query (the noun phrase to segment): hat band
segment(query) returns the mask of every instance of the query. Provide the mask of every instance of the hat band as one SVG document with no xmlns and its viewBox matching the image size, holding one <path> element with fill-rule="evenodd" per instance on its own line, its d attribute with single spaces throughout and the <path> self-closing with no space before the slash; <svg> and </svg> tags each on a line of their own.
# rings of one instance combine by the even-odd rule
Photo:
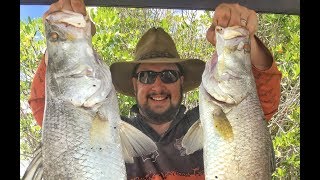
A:
<svg viewBox="0 0 320 180">
<path fill-rule="evenodd" d="M 155 51 L 151 52 L 150 52 L 141 56 L 138 60 L 137 58 L 138 61 L 141 60 L 156 58 L 174 58 L 176 57 L 171 54 L 167 52 Z"/>
</svg>

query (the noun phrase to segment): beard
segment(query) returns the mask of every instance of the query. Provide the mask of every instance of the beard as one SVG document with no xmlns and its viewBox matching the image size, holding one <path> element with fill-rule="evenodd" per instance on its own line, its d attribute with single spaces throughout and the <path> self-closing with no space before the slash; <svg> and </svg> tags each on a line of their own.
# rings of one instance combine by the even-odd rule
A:
<svg viewBox="0 0 320 180">
<path fill-rule="evenodd" d="M 145 120 L 154 124 L 162 124 L 173 120 L 176 116 L 179 110 L 182 100 L 182 86 L 180 86 L 180 96 L 179 100 L 177 104 L 172 104 L 171 102 L 169 108 L 165 111 L 161 113 L 154 112 L 147 104 L 142 105 L 137 101 L 137 105 L 139 109 L 140 113 L 144 118 Z M 164 93 L 165 92 L 161 92 L 160 94 Z"/>
</svg>

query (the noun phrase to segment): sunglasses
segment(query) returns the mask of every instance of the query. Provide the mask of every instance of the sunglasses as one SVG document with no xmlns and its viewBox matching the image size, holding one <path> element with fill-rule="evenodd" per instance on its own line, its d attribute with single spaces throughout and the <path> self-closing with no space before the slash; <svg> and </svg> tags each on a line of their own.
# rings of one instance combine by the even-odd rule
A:
<svg viewBox="0 0 320 180">
<path fill-rule="evenodd" d="M 182 75 L 179 71 L 175 70 L 165 70 L 160 72 L 148 71 L 142 71 L 135 74 L 133 74 L 133 77 L 137 78 L 141 83 L 146 84 L 153 84 L 155 81 L 158 75 L 160 75 L 160 78 L 163 83 L 168 84 L 176 82 Z"/>
</svg>

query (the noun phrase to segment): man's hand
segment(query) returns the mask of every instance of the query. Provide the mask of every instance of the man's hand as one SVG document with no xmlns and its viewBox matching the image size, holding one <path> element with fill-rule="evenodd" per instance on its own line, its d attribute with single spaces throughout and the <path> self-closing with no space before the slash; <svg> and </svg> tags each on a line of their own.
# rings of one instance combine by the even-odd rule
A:
<svg viewBox="0 0 320 180">
<path fill-rule="evenodd" d="M 270 52 L 258 38 L 254 36 L 258 28 L 258 21 L 257 17 L 256 12 L 252 10 L 238 4 L 237 3 L 233 4 L 222 3 L 216 7 L 214 14 L 212 23 L 210 27 L 208 28 L 206 36 L 207 39 L 214 47 L 216 43 L 215 31 L 215 27 L 218 25 L 224 27 L 236 26 L 239 25 L 247 28 L 249 32 L 251 48 L 251 62 L 253 66 L 260 70 L 266 70 L 270 68 L 273 62 L 273 58 Z"/>
<path fill-rule="evenodd" d="M 83 14 L 85 17 L 87 14 L 84 2 L 84 0 L 59 0 L 59 1 L 52 4 L 50 6 L 49 10 L 45 12 L 43 16 L 43 20 L 50 14 L 54 12 L 59 11 L 63 9 L 63 10 L 67 10 Z M 96 32 L 96 29 L 94 24 L 91 20 L 91 33 L 93 36 Z"/>
<path fill-rule="evenodd" d="M 239 25 L 247 28 L 251 37 L 253 38 L 253 36 L 257 30 L 258 22 L 256 12 L 238 4 L 230 4 L 222 3 L 216 7 L 213 18 L 213 21 L 211 25 L 207 31 L 206 37 L 209 42 L 213 45 L 215 46 L 216 41 L 215 36 L 215 27 L 218 25 L 223 27 L 227 27 Z"/>
</svg>

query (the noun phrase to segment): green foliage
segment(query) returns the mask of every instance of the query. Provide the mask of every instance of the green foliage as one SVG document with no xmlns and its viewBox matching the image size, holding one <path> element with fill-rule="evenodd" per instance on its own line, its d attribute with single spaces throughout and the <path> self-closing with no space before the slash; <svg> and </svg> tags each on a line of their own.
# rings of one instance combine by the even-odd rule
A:
<svg viewBox="0 0 320 180">
<path fill-rule="evenodd" d="M 273 175 L 274 179 L 300 179 L 300 17 L 293 15 L 264 14 L 259 16 L 260 28 L 259 35 L 271 50 L 276 61 L 279 69 L 282 73 L 281 88 L 281 97 L 278 112 L 273 117 L 270 123 L 270 131 L 272 135 L 275 150 L 277 165 L 276 171 Z"/>
<path fill-rule="evenodd" d="M 260 29 L 264 29 L 260 33 L 265 41 L 272 51 L 274 56 L 278 63 L 279 70 L 282 72 L 283 78 L 288 78 L 292 79 L 295 84 L 298 77 L 299 79 L 300 71 L 300 17 L 293 15 L 283 15 L 270 14 L 266 15 L 260 15 L 260 22 L 267 22 L 260 25 Z M 267 36 L 263 36 L 264 34 L 268 34 Z"/>
<path fill-rule="evenodd" d="M 21 153 L 20 159 L 29 159 L 33 156 L 33 152 L 38 146 L 40 142 L 41 133 L 40 126 L 37 125 L 30 111 L 27 101 L 30 96 L 30 88 L 32 80 L 40 60 L 45 47 L 45 43 L 43 33 L 44 26 L 43 28 L 40 18 L 32 20 L 29 17 L 28 21 L 20 21 L 20 85 L 20 155 Z"/>
<path fill-rule="evenodd" d="M 33 157 L 33 152 L 39 145 L 41 137 L 41 130 L 40 126 L 38 126 L 30 113 L 28 115 L 20 119 L 20 146 L 21 144 L 20 151 L 20 159 L 27 159 L 31 157 Z"/>
<path fill-rule="evenodd" d="M 205 39 L 206 31 L 210 25 L 212 16 L 212 12 L 206 11 L 193 11 L 166 9 L 124 8 L 102 7 L 87 9 L 96 25 L 97 32 L 94 36 L 92 41 L 95 48 L 105 62 L 110 65 L 115 62 L 130 61 L 133 59 L 135 46 L 142 35 L 146 30 L 152 27 L 163 27 L 173 38 L 176 43 L 178 52 L 182 58 L 197 58 L 206 61 L 210 59 L 214 49 Z M 279 69 L 283 75 L 281 83 L 281 99 L 278 112 L 272 118 L 269 125 L 272 136 L 275 149 L 277 169 L 273 176 L 273 179 L 300 179 L 300 16 L 269 14 L 259 14 L 259 29 L 257 34 L 272 52 Z M 24 21 L 20 21 L 20 87 L 20 149 L 21 159 L 29 159 L 33 157 L 32 153 L 39 144 L 41 136 L 41 129 L 36 123 L 31 113 L 30 108 L 27 102 L 30 96 L 30 89 L 31 83 L 45 49 L 44 30 L 41 18 Z M 119 106 L 121 115 L 130 116 L 130 107 L 135 104 L 135 98 L 125 96 L 118 93 Z M 189 109 L 198 105 L 198 88 L 192 91 L 184 94 L 183 104 Z"/>
</svg>

